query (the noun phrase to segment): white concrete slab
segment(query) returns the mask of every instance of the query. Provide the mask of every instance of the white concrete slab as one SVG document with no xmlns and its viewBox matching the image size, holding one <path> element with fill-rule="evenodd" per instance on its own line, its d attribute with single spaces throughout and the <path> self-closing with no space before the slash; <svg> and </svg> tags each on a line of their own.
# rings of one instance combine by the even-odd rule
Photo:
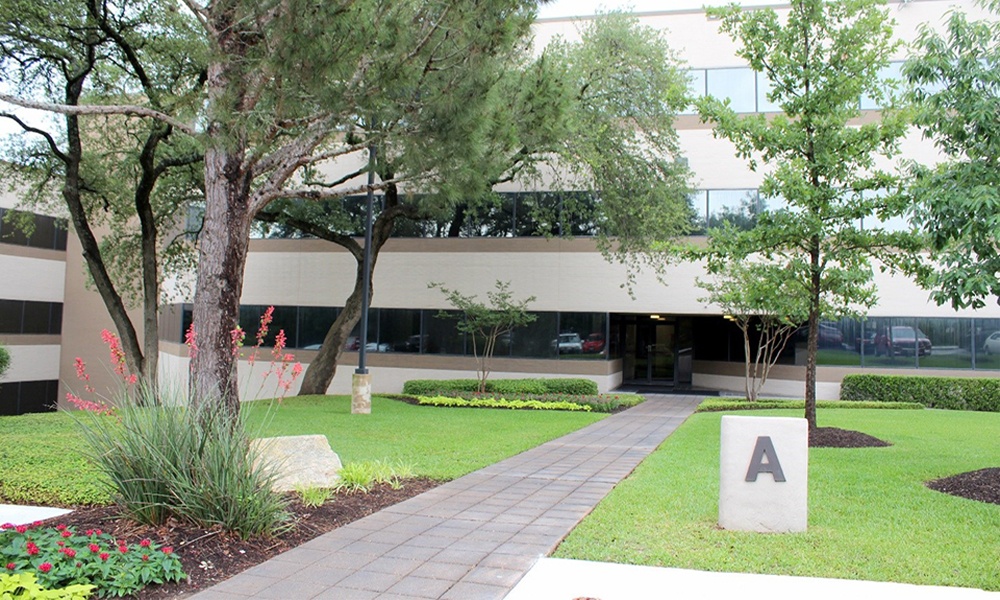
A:
<svg viewBox="0 0 1000 600">
<path fill-rule="evenodd" d="M 904 598 L 908 600 L 1000 600 L 1000 593 L 974 589 L 851 580 L 731 573 L 705 572 L 681 569 L 626 565 L 562 559 L 541 558 L 504 599 L 513 600 L 660 600 L 667 598 L 728 598 L 772 600 L 843 600 L 847 598 Z"/>
<path fill-rule="evenodd" d="M 72 511 L 68 509 L 45 507 L 0 504 L 0 524 L 6 524 L 8 523 L 16 525 L 28 524 L 70 513 Z"/>
</svg>

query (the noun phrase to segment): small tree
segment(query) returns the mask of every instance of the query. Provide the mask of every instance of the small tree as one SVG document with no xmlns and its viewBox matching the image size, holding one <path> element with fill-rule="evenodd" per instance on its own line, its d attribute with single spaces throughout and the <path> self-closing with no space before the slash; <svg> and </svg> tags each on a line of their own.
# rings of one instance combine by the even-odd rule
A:
<svg viewBox="0 0 1000 600">
<path fill-rule="evenodd" d="M 697 280 L 697 285 L 710 293 L 704 300 L 717 305 L 724 311 L 726 318 L 734 323 L 743 334 L 745 359 L 745 398 L 752 402 L 758 399 L 760 390 L 766 382 L 771 369 L 788 343 L 800 326 L 808 317 L 809 309 L 808 302 L 785 266 L 771 262 L 751 262 L 710 260 L 706 270 L 715 276 L 712 281 Z"/>
<path fill-rule="evenodd" d="M 10 364 L 10 355 L 8 351 L 4 345 L 0 343 L 0 379 L 4 376 Z"/>
<path fill-rule="evenodd" d="M 486 382 L 490 372 L 489 364 L 500 336 L 512 332 L 514 328 L 526 325 L 536 320 L 536 315 L 527 313 L 527 305 L 535 300 L 535 295 L 519 301 L 514 301 L 509 282 L 502 282 L 498 280 L 495 285 L 495 291 L 487 292 L 488 304 L 478 301 L 476 295 L 466 296 L 455 290 L 448 289 L 439 283 L 431 283 L 428 287 L 440 289 L 453 307 L 462 313 L 457 326 L 457 330 L 471 335 L 474 355 L 478 362 L 479 392 L 485 392 Z M 441 318 L 453 318 L 446 312 L 442 311 L 437 315 Z M 482 342 L 482 354 L 478 351 Z"/>
</svg>

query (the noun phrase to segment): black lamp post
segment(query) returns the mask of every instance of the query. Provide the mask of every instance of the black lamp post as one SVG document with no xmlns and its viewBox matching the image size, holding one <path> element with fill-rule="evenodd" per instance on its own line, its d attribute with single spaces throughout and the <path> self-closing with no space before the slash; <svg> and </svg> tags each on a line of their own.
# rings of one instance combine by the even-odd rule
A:
<svg viewBox="0 0 1000 600">
<path fill-rule="evenodd" d="M 365 238 L 363 252 L 363 282 L 360 333 L 359 359 L 357 368 L 352 379 L 352 414 L 367 414 L 371 412 L 371 382 L 370 375 L 366 366 L 367 338 L 370 296 L 370 286 L 373 204 L 373 194 L 376 154 L 376 147 L 373 143 L 369 148 L 368 185 L 366 203 L 366 217 Z"/>
</svg>

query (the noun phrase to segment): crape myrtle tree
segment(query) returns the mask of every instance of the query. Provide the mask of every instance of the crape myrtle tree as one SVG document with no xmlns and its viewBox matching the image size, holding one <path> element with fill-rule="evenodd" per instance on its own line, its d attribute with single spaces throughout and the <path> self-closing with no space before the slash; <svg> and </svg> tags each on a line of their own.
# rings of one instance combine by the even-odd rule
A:
<svg viewBox="0 0 1000 600">
<path fill-rule="evenodd" d="M 491 371 L 490 364 L 497 342 L 501 336 L 511 333 L 515 328 L 527 325 L 535 321 L 538 316 L 528 313 L 528 305 L 536 299 L 534 296 L 515 301 L 509 282 L 503 282 L 498 280 L 495 285 L 495 290 L 487 292 L 487 302 L 480 301 L 476 295 L 466 295 L 457 290 L 449 289 L 438 283 L 430 283 L 429 287 L 439 289 L 458 313 L 454 315 L 442 310 L 437 316 L 441 318 L 458 318 L 457 330 L 470 335 L 473 348 L 473 354 L 478 364 L 478 392 L 486 393 L 486 382 Z"/>
<path fill-rule="evenodd" d="M 1000 20 L 974 21 L 958 10 L 950 13 L 943 31 L 937 32 L 929 24 L 923 27 L 917 40 L 915 53 L 904 65 L 903 72 L 911 87 L 911 96 L 915 109 L 915 122 L 948 159 L 935 166 L 913 165 L 910 190 L 915 200 L 914 220 L 928 237 L 931 261 L 914 262 L 920 283 L 932 290 L 932 298 L 939 304 L 950 303 L 955 308 L 982 307 L 990 296 L 1000 301 L 1000 169 Z M 1000 12 L 1000 3 L 994 1 L 982 3 L 995 13 Z"/>
<path fill-rule="evenodd" d="M 0 169 L 7 185 L 22 197 L 23 207 L 45 207 L 67 215 L 80 241 L 87 270 L 117 330 L 129 370 L 154 386 L 157 372 L 160 284 L 163 276 L 191 266 L 192 249 L 176 228 L 189 196 L 200 193 L 200 151 L 188 136 L 177 136 L 171 124 L 122 116 L 101 116 L 85 122 L 77 111 L 44 121 L 27 117 L 22 111 L 0 110 L 0 118 L 17 125 L 23 134 L 7 143 Z M 0 10 L 0 75 L 5 90 L 15 89 L 35 102 L 78 107 L 96 96 L 109 101 L 141 99 L 155 109 L 191 114 L 201 86 L 203 54 L 191 27 L 194 21 L 153 2 L 133 2 L 122 5 L 96 0 L 52 1 L 7 2 Z M 134 302 L 143 306 L 141 327 L 135 327 L 126 310 Z M 170 29 L 170 37 L 156 34 Z"/>
<path fill-rule="evenodd" d="M 865 93 L 884 107 L 892 106 L 891 90 L 878 76 L 896 47 L 887 10 L 874 0 L 793 0 L 785 17 L 768 8 L 745 11 L 735 5 L 708 11 L 720 19 L 720 28 L 740 44 L 738 54 L 771 83 L 766 97 L 783 111 L 775 115 L 738 115 L 724 100 L 708 97 L 697 102 L 701 118 L 713 124 L 715 136 L 731 141 L 752 170 L 763 169 L 762 197 L 785 202 L 783 207 L 760 213 L 755 227 L 746 231 L 727 230 L 710 234 L 708 246 L 699 255 L 741 262 L 755 256 L 766 262 L 780 265 L 797 284 L 774 289 L 774 294 L 796 291 L 806 299 L 808 332 L 804 413 L 811 430 L 816 428 L 816 365 L 820 320 L 869 308 L 876 300 L 871 259 L 878 259 L 883 266 L 896 264 L 909 241 L 905 235 L 892 233 L 879 226 L 876 218 L 886 219 L 901 210 L 891 195 L 898 178 L 878 168 L 876 158 L 892 156 L 908 124 L 903 115 L 886 107 L 862 122 L 858 99 Z"/>
<path fill-rule="evenodd" d="M 709 295 L 703 300 L 719 306 L 727 319 L 735 324 L 743 336 L 745 361 L 745 394 L 748 401 L 756 401 L 771 371 L 787 344 L 808 316 L 808 296 L 804 294 L 793 271 L 778 263 L 757 261 L 752 257 L 742 260 L 730 260 L 724 251 L 708 257 L 706 270 L 713 278 L 705 280 L 698 279 L 696 284 L 707 291 Z M 730 224 L 719 230 L 713 230 L 712 234 L 716 249 L 740 229 Z"/>
<path fill-rule="evenodd" d="M 580 42 L 556 39 L 537 57 L 530 53 L 530 40 L 524 36 L 455 81 L 421 77 L 421 97 L 427 99 L 419 110 L 443 112 L 463 126 L 444 131 L 452 138 L 421 139 L 395 132 L 401 122 L 409 121 L 408 106 L 389 104 L 366 114 L 367 121 L 355 130 L 370 132 L 364 142 L 378 144 L 376 171 L 384 186 L 383 206 L 373 223 L 372 266 L 398 220 L 464 214 L 464 209 L 495 201 L 491 190 L 495 184 L 512 181 L 529 188 L 548 177 L 550 189 L 587 190 L 599 197 L 596 214 L 587 215 L 596 221 L 599 247 L 609 259 L 624 262 L 631 277 L 647 256 L 643 251 L 656 242 L 686 233 L 692 220 L 687 200 L 689 172 L 679 157 L 674 117 L 687 103 L 685 74 L 660 32 L 641 26 L 634 17 L 613 12 L 596 19 L 583 29 Z M 257 217 L 287 231 L 297 230 L 347 248 L 358 264 L 354 286 L 302 380 L 299 394 L 325 394 L 334 376 L 344 344 L 359 319 L 363 279 L 363 247 L 350 235 L 360 225 L 341 204 L 286 202 L 274 204 Z M 397 181 L 402 173 L 433 174 L 433 187 L 420 180 L 407 183 L 403 194 Z M 466 95 L 455 93 L 464 86 L 475 88 Z M 456 101 L 474 95 L 476 103 Z"/>
</svg>

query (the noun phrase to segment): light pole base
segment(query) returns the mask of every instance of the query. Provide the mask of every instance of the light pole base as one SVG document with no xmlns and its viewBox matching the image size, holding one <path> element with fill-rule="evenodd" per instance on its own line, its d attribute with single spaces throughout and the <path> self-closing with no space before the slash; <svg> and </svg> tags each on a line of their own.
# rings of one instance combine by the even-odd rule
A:
<svg viewBox="0 0 1000 600">
<path fill-rule="evenodd" d="M 362 374 L 354 373 L 352 380 L 352 391 L 351 414 L 371 414 L 371 375 L 368 373 Z"/>
</svg>

